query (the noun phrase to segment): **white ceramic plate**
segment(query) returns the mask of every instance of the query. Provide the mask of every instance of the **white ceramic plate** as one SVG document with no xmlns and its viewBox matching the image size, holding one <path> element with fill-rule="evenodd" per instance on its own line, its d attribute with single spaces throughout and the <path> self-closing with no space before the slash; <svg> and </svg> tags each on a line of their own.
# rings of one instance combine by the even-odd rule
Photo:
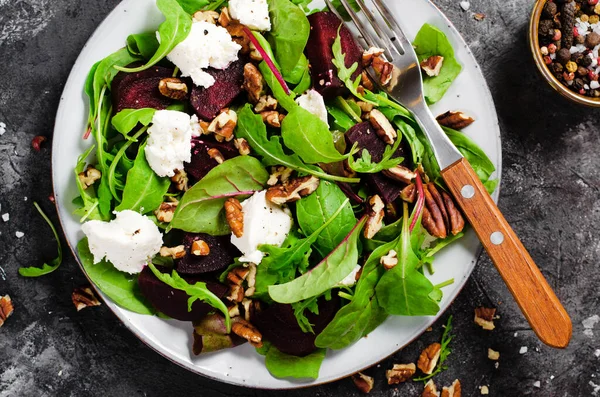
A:
<svg viewBox="0 0 600 397">
<path fill-rule="evenodd" d="M 285 389 L 321 384 L 342 378 L 380 361 L 412 341 L 435 321 L 436 317 L 391 317 L 370 335 L 349 348 L 339 351 L 329 351 L 320 371 L 319 379 L 312 381 L 285 380 L 272 377 L 265 368 L 263 359 L 247 344 L 236 348 L 199 357 L 191 353 L 192 327 L 189 323 L 136 314 L 120 308 L 105 296 L 101 294 L 108 306 L 129 329 L 149 346 L 165 357 L 193 372 L 228 383 L 258 388 Z M 81 140 L 86 124 L 87 104 L 83 91 L 86 75 L 93 64 L 123 46 L 129 34 L 156 29 L 162 20 L 153 0 L 123 0 L 98 28 L 82 51 L 73 68 L 65 87 L 57 114 L 53 146 L 53 184 L 61 222 L 69 243 L 72 249 L 83 236 L 77 219 L 71 215 L 74 209 L 71 201 L 77 194 L 73 171 L 77 158 L 92 142 Z M 477 142 L 494 162 L 499 178 L 501 166 L 501 149 L 499 127 L 492 99 L 481 71 L 463 39 L 441 12 L 427 0 L 388 0 L 389 7 L 395 12 L 412 40 L 423 23 L 429 22 L 441 29 L 447 34 L 455 49 L 457 57 L 464 67 L 462 72 L 443 99 L 432 108 L 434 114 L 457 109 L 468 111 L 477 121 L 464 132 Z M 445 311 L 464 285 L 474 267 L 480 246 L 474 233 L 470 230 L 461 241 L 440 253 L 435 262 L 436 273 L 432 278 L 434 284 L 451 278 L 455 278 L 455 284 L 445 288 L 440 314 Z"/>
</svg>

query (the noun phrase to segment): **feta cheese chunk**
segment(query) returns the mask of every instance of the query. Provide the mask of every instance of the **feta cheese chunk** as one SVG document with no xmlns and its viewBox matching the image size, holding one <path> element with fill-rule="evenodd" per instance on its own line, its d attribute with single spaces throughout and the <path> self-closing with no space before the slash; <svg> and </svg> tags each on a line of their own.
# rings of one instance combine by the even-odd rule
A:
<svg viewBox="0 0 600 397">
<path fill-rule="evenodd" d="M 253 30 L 264 31 L 271 31 L 271 24 L 267 0 L 229 0 L 229 10 L 231 17 L 238 20 L 242 24 Z"/>
<path fill-rule="evenodd" d="M 292 219 L 289 213 L 280 207 L 269 202 L 266 198 L 266 189 L 256 193 L 248 199 L 241 203 L 243 210 L 243 235 L 239 238 L 232 234 L 231 241 L 244 255 L 238 259 L 242 262 L 252 262 L 256 264 L 260 263 L 264 255 L 258 248 L 259 245 L 268 244 L 277 246 L 281 246 L 290 231 L 292 224 Z"/>
<path fill-rule="evenodd" d="M 317 116 L 329 126 L 328 121 L 328 113 L 324 101 L 323 97 L 316 90 L 312 89 L 307 91 L 302 95 L 296 99 L 296 103 L 301 107 Z"/>
<path fill-rule="evenodd" d="M 217 69 L 226 69 L 230 64 L 238 59 L 237 55 L 242 46 L 233 41 L 231 36 L 225 28 L 205 21 L 193 22 L 189 35 L 168 54 L 167 58 L 177 66 L 181 70 L 182 76 L 191 77 L 194 83 L 198 86 L 207 88 L 213 85 L 215 81 L 211 75 L 204 71 L 205 68 L 211 67 Z M 157 33 L 158 40 L 161 40 Z"/>
<path fill-rule="evenodd" d="M 159 176 L 164 177 L 166 176 L 171 177 L 175 175 L 174 171 L 183 169 L 185 162 L 191 162 L 191 142 L 192 136 L 196 134 L 196 129 L 199 128 L 197 117 L 195 115 L 191 117 L 187 114 L 182 112 L 170 110 L 160 110 L 155 112 L 152 120 L 152 124 L 147 131 L 149 135 L 145 149 L 146 158 L 153 171 Z"/>
<path fill-rule="evenodd" d="M 346 276 L 346 277 L 336 284 L 336 286 L 346 286 L 350 287 L 356 284 L 357 280 L 356 281 L 356 276 L 360 270 L 361 269 L 361 265 L 356 265 L 356 266 L 352 271 L 351 273 Z"/>
<path fill-rule="evenodd" d="M 94 220 L 82 224 L 82 230 L 87 237 L 90 251 L 94 257 L 94 264 L 101 262 L 104 258 L 113 264 L 116 269 L 131 274 L 139 273 L 151 258 L 158 253 L 163 244 L 162 235 L 157 226 L 147 217 L 131 210 L 127 210 L 120 212 L 115 212 L 116 218 L 109 222 Z"/>
</svg>

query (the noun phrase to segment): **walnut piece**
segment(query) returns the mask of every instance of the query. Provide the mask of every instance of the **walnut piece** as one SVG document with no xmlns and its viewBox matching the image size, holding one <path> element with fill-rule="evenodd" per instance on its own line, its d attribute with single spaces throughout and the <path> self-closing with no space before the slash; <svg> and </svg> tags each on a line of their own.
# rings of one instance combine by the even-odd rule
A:
<svg viewBox="0 0 600 397">
<path fill-rule="evenodd" d="M 395 384 L 403 383 L 412 378 L 416 371 L 416 367 L 414 363 L 408 364 L 394 364 L 392 369 L 386 371 L 386 376 L 388 385 Z"/>
<path fill-rule="evenodd" d="M 371 124 L 375 130 L 378 136 L 387 144 L 392 145 L 397 137 L 397 132 L 383 113 L 377 109 L 374 109 L 369 112 L 369 120 Z"/>
<path fill-rule="evenodd" d="M 425 385 L 423 392 L 422 391 L 421 397 L 439 397 L 439 393 L 435 384 L 431 378 Z"/>
<path fill-rule="evenodd" d="M 250 271 L 249 268 L 248 268 L 241 266 L 233 269 L 228 273 L 227 278 L 228 283 L 232 285 L 242 285 L 243 282 L 247 277 Z"/>
<path fill-rule="evenodd" d="M 277 111 L 273 110 L 268 110 L 260 113 L 261 116 L 263 121 L 264 122 L 270 126 L 277 128 L 281 127 L 281 123 L 283 119 L 284 116 Z"/>
<path fill-rule="evenodd" d="M 196 11 L 192 16 L 193 20 L 196 22 L 208 22 L 212 24 L 216 24 L 217 20 L 220 18 L 220 14 L 215 11 Z"/>
<path fill-rule="evenodd" d="M 402 190 L 400 194 L 400 198 L 404 201 L 408 203 L 413 203 L 416 199 L 416 186 L 412 183 L 410 184 L 404 188 Z"/>
<path fill-rule="evenodd" d="M 499 352 L 494 350 L 490 348 L 488 348 L 488 359 L 495 361 L 499 360 L 500 354 Z"/>
<path fill-rule="evenodd" d="M 359 372 L 351 376 L 351 378 L 356 387 L 363 393 L 368 394 L 373 388 L 374 384 L 374 380 L 373 378 L 362 373 Z"/>
<path fill-rule="evenodd" d="M 452 384 L 450 387 L 443 387 L 441 394 L 441 397 L 461 397 L 461 386 L 460 382 L 457 378 Z"/>
<path fill-rule="evenodd" d="M 385 51 L 384 49 L 376 47 L 370 47 L 362 53 L 362 66 L 365 68 L 369 67 L 372 63 L 374 58 L 376 57 L 380 57 Z"/>
<path fill-rule="evenodd" d="M 228 7 L 223 7 L 217 21 L 222 27 L 228 27 L 232 20 L 228 10 Z"/>
<path fill-rule="evenodd" d="M 243 54 L 249 54 L 251 51 L 251 42 L 249 38 L 244 31 L 244 26 L 239 23 L 238 21 L 232 20 L 225 26 L 224 26 L 232 38 L 232 40 L 241 46 L 240 53 Z"/>
<path fill-rule="evenodd" d="M 440 343 L 433 343 L 423 350 L 418 360 L 417 367 L 425 374 L 430 375 L 434 370 L 440 356 L 441 351 L 441 347 Z"/>
<path fill-rule="evenodd" d="M 364 237 L 368 239 L 372 239 L 381 228 L 383 224 L 383 220 L 385 213 L 385 206 L 379 195 L 375 195 L 368 199 L 369 210 L 368 213 L 368 218 L 365 226 L 364 233 Z"/>
<path fill-rule="evenodd" d="M 230 109 L 223 109 L 219 115 L 212 121 L 208 127 L 208 132 L 214 133 L 215 139 L 219 142 L 227 141 L 231 141 L 234 137 L 233 132 L 237 124 L 237 115 L 235 111 Z"/>
<path fill-rule="evenodd" d="M 243 156 L 248 155 L 250 154 L 251 150 L 250 146 L 245 138 L 237 138 L 235 139 L 234 140 L 234 145 L 238 150 L 239 154 Z"/>
<path fill-rule="evenodd" d="M 256 105 L 264 94 L 264 84 L 265 82 L 261 73 L 255 65 L 251 63 L 247 63 L 244 67 L 244 77 L 243 88 L 248 94 L 249 101 Z"/>
<path fill-rule="evenodd" d="M 252 346 L 257 347 L 262 347 L 262 334 L 251 324 L 247 321 L 239 317 L 232 320 L 232 332 L 237 335 L 247 340 Z"/>
<path fill-rule="evenodd" d="M 188 190 L 188 187 L 189 179 L 185 170 L 175 170 L 175 174 L 172 178 L 171 176 L 171 181 L 174 183 L 175 187 L 178 191 L 184 191 L 184 192 Z"/>
<path fill-rule="evenodd" d="M 214 148 L 211 148 L 207 150 L 207 152 L 210 158 L 214 160 L 219 164 L 221 164 L 225 161 L 224 157 L 220 151 L 218 149 Z"/>
<path fill-rule="evenodd" d="M 423 61 L 422 61 L 420 65 L 423 71 L 430 77 L 435 77 L 439 75 L 443 64 L 444 57 L 438 55 L 434 55 Z"/>
<path fill-rule="evenodd" d="M 195 240 L 192 244 L 191 249 L 191 253 L 196 256 L 206 256 L 210 254 L 210 248 L 208 244 L 203 240 Z"/>
<path fill-rule="evenodd" d="M 270 95 L 262 95 L 258 100 L 257 104 L 255 105 L 254 110 L 256 113 L 260 113 L 267 110 L 276 110 L 278 104 L 277 100 Z"/>
<path fill-rule="evenodd" d="M 407 184 L 411 184 L 413 179 L 416 177 L 416 173 L 408 168 L 401 165 L 396 165 L 395 167 L 381 171 L 385 176 L 393 180 Z"/>
<path fill-rule="evenodd" d="M 386 270 L 390 270 L 398 264 L 397 252 L 396 251 L 392 249 L 385 255 L 380 258 L 380 262 Z"/>
<path fill-rule="evenodd" d="M 495 308 L 479 307 L 475 309 L 475 313 L 474 322 L 485 330 L 493 330 L 495 327 L 494 322 L 493 322 L 496 310 Z"/>
<path fill-rule="evenodd" d="M 293 171 L 293 170 L 284 166 L 276 166 L 272 167 L 272 171 L 266 185 L 273 186 L 281 182 L 282 183 L 286 182 L 290 177 Z"/>
<path fill-rule="evenodd" d="M 185 256 L 186 255 L 186 251 L 184 245 L 178 245 L 180 246 L 170 247 L 162 246 L 158 254 L 162 257 L 171 257 L 175 259 L 179 259 Z"/>
<path fill-rule="evenodd" d="M 94 184 L 98 180 L 100 179 L 102 175 L 100 171 L 93 167 L 94 166 L 89 165 L 86 170 L 78 174 L 78 177 L 84 189 L 86 189 Z"/>
<path fill-rule="evenodd" d="M 84 287 L 82 288 L 76 288 L 72 293 L 72 301 L 78 311 L 88 307 L 100 306 L 101 302 L 97 298 L 94 293 L 91 287 Z"/>
<path fill-rule="evenodd" d="M 251 59 L 252 60 L 258 62 L 262 61 L 264 59 L 263 58 L 262 54 L 258 50 L 254 44 L 254 43 L 250 41 L 249 46 L 250 51 L 249 55 Z"/>
<path fill-rule="evenodd" d="M 286 203 L 294 202 L 312 193 L 318 188 L 320 181 L 317 177 L 311 175 L 302 177 L 289 179 L 282 183 L 269 188 L 266 193 L 266 199 L 277 205 L 282 205 Z"/>
<path fill-rule="evenodd" d="M 436 119 L 440 125 L 456 130 L 461 130 L 472 124 L 475 120 L 471 117 L 466 115 L 460 111 L 449 111 L 436 117 Z"/>
<path fill-rule="evenodd" d="M 227 221 L 234 235 L 239 238 L 243 236 L 244 223 L 243 212 L 241 204 L 236 198 L 230 198 L 225 201 L 224 206 Z"/>
<path fill-rule="evenodd" d="M 160 81 L 158 85 L 159 91 L 163 96 L 176 100 L 182 100 L 186 98 L 188 94 L 188 87 L 181 79 L 173 77 L 168 78 L 164 78 Z"/>
<path fill-rule="evenodd" d="M 174 214 L 178 204 L 178 202 L 163 202 L 154 212 L 155 216 L 156 216 L 158 221 L 168 223 L 172 221 Z"/>
<path fill-rule="evenodd" d="M 11 316 L 12 315 L 14 311 L 14 307 L 12 303 L 12 301 L 9 295 L 5 295 L 0 297 L 0 327 L 2 327 L 7 318 Z"/>
</svg>

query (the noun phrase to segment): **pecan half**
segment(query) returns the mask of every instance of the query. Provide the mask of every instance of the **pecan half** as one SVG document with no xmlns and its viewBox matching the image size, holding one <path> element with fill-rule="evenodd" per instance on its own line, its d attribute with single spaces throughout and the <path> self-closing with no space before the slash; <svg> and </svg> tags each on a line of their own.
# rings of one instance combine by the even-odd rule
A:
<svg viewBox="0 0 600 397">
<path fill-rule="evenodd" d="M 203 240 L 195 240 L 192 244 L 191 249 L 191 253 L 196 256 L 206 256 L 210 254 L 210 248 L 208 244 Z"/>
<path fill-rule="evenodd" d="M 421 397 L 439 397 L 439 393 L 435 384 L 431 378 L 425 385 L 423 392 L 422 391 Z"/>
<path fill-rule="evenodd" d="M 188 190 L 188 187 L 189 179 L 185 170 L 175 170 L 175 174 L 172 178 L 171 176 L 171 181 L 174 183 L 175 187 L 178 191 L 184 191 L 184 192 Z"/>
<path fill-rule="evenodd" d="M 488 359 L 495 361 L 499 360 L 500 354 L 499 352 L 494 350 L 490 348 L 488 348 Z"/>
<path fill-rule="evenodd" d="M 494 322 L 493 322 L 496 310 L 495 308 L 478 307 L 475 310 L 474 322 L 485 330 L 493 330 L 495 327 Z"/>
<path fill-rule="evenodd" d="M 367 90 L 373 91 L 375 87 L 374 83 L 371 79 L 366 71 L 361 72 L 361 86 L 365 89 L 369 89 Z"/>
<path fill-rule="evenodd" d="M 243 281 L 245 280 L 249 273 L 249 269 L 245 267 L 241 266 L 242 267 L 237 267 L 230 271 L 227 276 L 227 281 L 232 285 L 242 285 Z"/>
<path fill-rule="evenodd" d="M 212 11 L 198 11 L 193 14 L 192 17 L 195 22 L 208 22 L 215 25 L 220 16 L 220 14 L 215 11 L 210 10 Z"/>
<path fill-rule="evenodd" d="M 373 388 L 374 384 L 374 380 L 373 378 L 362 373 L 359 372 L 351 376 L 351 378 L 356 387 L 363 393 L 368 394 Z"/>
<path fill-rule="evenodd" d="M 91 165 L 89 165 L 86 170 L 78 174 L 78 177 L 84 189 L 86 189 L 91 186 L 102 177 L 102 173 Z"/>
<path fill-rule="evenodd" d="M 462 215 L 454 203 L 453 199 L 446 193 L 438 191 L 434 183 L 430 183 L 424 184 L 425 206 L 423 213 L 423 217 L 422 224 L 429 234 L 437 238 L 446 238 L 449 232 L 455 235 L 463 230 L 465 223 Z"/>
<path fill-rule="evenodd" d="M 182 100 L 186 98 L 188 94 L 188 87 L 181 79 L 173 77 L 161 79 L 158 85 L 159 91 L 163 96 L 176 100 Z"/>
<path fill-rule="evenodd" d="M 434 55 L 423 61 L 422 61 L 420 65 L 422 69 L 427 75 L 431 77 L 435 77 L 439 75 L 443 64 L 444 57 L 438 55 Z"/>
<path fill-rule="evenodd" d="M 453 199 L 445 192 L 443 190 L 441 193 L 443 201 L 447 211 L 450 225 L 450 231 L 453 235 L 457 235 L 459 233 L 464 229 L 465 223 L 463 216 L 454 203 Z"/>
<path fill-rule="evenodd" d="M 248 155 L 250 154 L 251 150 L 250 146 L 246 139 L 242 138 L 238 138 L 234 139 L 234 145 L 238 150 L 239 154 L 243 156 Z"/>
<path fill-rule="evenodd" d="M 466 115 L 460 111 L 447 111 L 447 112 L 436 117 L 436 119 L 440 125 L 456 130 L 461 130 L 472 124 L 475 120 L 471 117 Z"/>
<path fill-rule="evenodd" d="M 158 254 L 162 257 L 171 257 L 175 259 L 179 259 L 185 256 L 186 254 L 185 246 L 183 245 L 178 245 L 180 246 L 170 247 L 162 246 Z"/>
<path fill-rule="evenodd" d="M 229 295 L 225 298 L 233 302 L 242 302 L 244 298 L 244 289 L 242 285 L 231 285 L 230 288 Z"/>
<path fill-rule="evenodd" d="M 311 175 L 302 177 L 289 179 L 282 183 L 269 188 L 266 193 L 266 199 L 277 205 L 283 205 L 283 204 L 296 201 L 303 197 L 307 196 L 312 193 L 318 188 L 320 181 L 317 177 Z"/>
<path fill-rule="evenodd" d="M 251 324 L 247 321 L 239 317 L 232 320 L 232 332 L 237 335 L 247 340 L 252 346 L 257 347 L 262 347 L 262 334 Z"/>
<path fill-rule="evenodd" d="M 386 375 L 387 381 L 389 385 L 402 383 L 412 378 L 416 371 L 416 367 L 414 363 L 408 364 L 394 364 L 392 369 L 386 371 Z"/>
<path fill-rule="evenodd" d="M 386 270 L 390 270 L 398 264 L 397 252 L 394 250 L 390 250 L 388 253 L 380 258 L 380 262 Z"/>
<path fill-rule="evenodd" d="M 417 367 L 425 374 L 431 374 L 434 370 L 440 356 L 441 351 L 441 347 L 440 343 L 433 343 L 423 350 L 418 360 Z"/>
<path fill-rule="evenodd" d="M 416 186 L 412 183 L 410 184 L 401 190 L 400 197 L 403 201 L 410 203 L 413 203 L 416 199 Z"/>
<path fill-rule="evenodd" d="M 215 134 L 215 139 L 219 142 L 227 141 L 231 141 L 234 137 L 233 132 L 237 124 L 237 115 L 235 111 L 230 109 L 223 109 L 219 115 L 212 121 L 208 127 L 208 131 Z"/>
<path fill-rule="evenodd" d="M 372 61 L 371 65 L 377 74 L 378 74 L 381 85 L 386 86 L 392 87 L 396 85 L 399 75 L 399 71 L 394 65 L 387 61 L 381 56 L 375 56 Z"/>
<path fill-rule="evenodd" d="M 373 61 L 374 58 L 377 57 L 381 56 L 385 51 L 386 50 L 376 47 L 370 47 L 362 53 L 362 66 L 365 68 L 369 67 Z"/>
<path fill-rule="evenodd" d="M 84 287 L 82 288 L 76 288 L 72 293 L 72 301 L 78 311 L 88 307 L 100 306 L 101 302 L 97 298 L 94 293 L 91 287 Z"/>
<path fill-rule="evenodd" d="M 267 110 L 276 110 L 278 104 L 277 100 L 270 95 L 262 95 L 258 100 L 254 108 L 255 113 L 260 113 Z"/>
<path fill-rule="evenodd" d="M 163 202 L 154 212 L 155 215 L 158 221 L 162 222 L 167 223 L 171 222 L 174 216 L 174 214 L 178 204 L 178 202 Z"/>
<path fill-rule="evenodd" d="M 271 173 L 266 185 L 273 186 L 281 182 L 282 183 L 286 182 L 290 177 L 293 171 L 293 170 L 287 167 L 283 166 L 276 166 L 272 168 Z"/>
<path fill-rule="evenodd" d="M 368 213 L 368 218 L 365 226 L 364 233 L 364 237 L 368 239 L 372 239 L 379 230 L 381 229 L 384 215 L 385 215 L 385 206 L 379 195 L 373 195 L 368 201 L 369 208 Z"/>
<path fill-rule="evenodd" d="M 441 397 L 461 397 L 461 386 L 460 382 L 457 378 L 452 384 L 450 387 L 443 387 L 441 394 Z"/>
<path fill-rule="evenodd" d="M 244 77 L 243 88 L 248 94 L 249 101 L 256 105 L 264 94 L 264 81 L 263 77 L 261 73 L 255 65 L 251 63 L 247 63 L 244 67 Z"/>
<path fill-rule="evenodd" d="M 392 145 L 397 137 L 397 132 L 383 113 L 377 109 L 374 109 L 369 112 L 369 120 L 371 124 L 375 130 L 378 136 L 387 144 Z"/>
<path fill-rule="evenodd" d="M 224 206 L 225 211 L 226 219 L 234 235 L 239 238 L 243 236 L 244 223 L 243 210 L 241 204 L 236 198 L 230 198 L 225 201 Z"/>
<path fill-rule="evenodd" d="M 408 168 L 401 165 L 396 165 L 395 167 L 381 171 L 384 175 L 393 180 L 407 184 L 411 184 L 413 179 L 416 177 L 416 173 Z"/>
<path fill-rule="evenodd" d="M 0 297 L 0 327 L 2 327 L 7 318 L 11 316 L 12 315 L 14 311 L 14 307 L 12 303 L 12 301 L 9 295 L 5 295 Z"/>
</svg>

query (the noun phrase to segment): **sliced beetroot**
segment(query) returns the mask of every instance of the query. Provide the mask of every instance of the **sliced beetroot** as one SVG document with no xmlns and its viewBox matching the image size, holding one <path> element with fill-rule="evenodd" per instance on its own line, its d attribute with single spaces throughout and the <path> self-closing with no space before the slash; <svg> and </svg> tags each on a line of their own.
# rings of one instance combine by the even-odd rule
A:
<svg viewBox="0 0 600 397">
<path fill-rule="evenodd" d="M 197 180 L 199 180 L 205 176 L 208 172 L 219 164 L 219 163 L 208 154 L 208 150 L 213 148 L 218 149 L 225 159 L 229 159 L 239 155 L 239 151 L 235 147 L 233 141 L 220 143 L 215 141 L 211 138 L 200 137 L 192 140 L 192 155 L 190 163 L 186 163 L 184 168 L 187 173 Z"/>
<path fill-rule="evenodd" d="M 176 261 L 176 270 L 181 275 L 197 275 L 211 272 L 223 269 L 233 263 L 236 256 L 240 256 L 238 249 L 230 242 L 231 238 L 229 235 L 225 236 L 213 236 L 202 233 L 186 233 L 183 239 L 183 245 L 185 246 L 187 253 L 184 257 Z M 191 254 L 191 248 L 195 240 L 203 240 L 208 244 L 210 251 L 209 255 L 203 256 L 198 256 Z"/>
<path fill-rule="evenodd" d="M 343 23 L 333 12 L 317 12 L 307 17 L 311 26 L 311 30 L 305 53 L 311 65 L 311 72 L 314 83 L 314 88 L 326 99 L 330 99 L 340 95 L 346 95 L 348 92 L 343 83 L 337 76 L 337 69 L 332 61 L 333 57 L 332 46 L 337 36 L 339 27 Z M 346 67 L 350 67 L 357 61 L 358 67 L 353 76 L 355 79 L 362 71 L 362 49 L 356 42 L 350 31 L 343 25 L 339 31 L 340 33 L 342 53 L 345 54 L 345 63 Z"/>
<path fill-rule="evenodd" d="M 111 88 L 113 104 L 113 108 L 116 113 L 124 109 L 152 108 L 160 110 L 164 109 L 172 103 L 172 100 L 162 95 L 158 88 L 159 83 L 162 79 L 173 75 L 173 69 L 157 66 L 151 68 L 141 72 L 133 73 L 119 72 L 112 81 Z"/>
<path fill-rule="evenodd" d="M 368 150 L 371 156 L 373 162 L 379 162 L 382 158 L 387 145 L 378 137 L 370 122 L 362 122 L 354 126 L 347 131 L 345 135 L 348 145 L 358 144 L 359 152 L 357 156 L 361 153 L 362 149 Z M 390 203 L 399 197 L 401 189 L 406 185 L 392 180 L 380 173 L 375 174 L 364 174 L 363 177 L 370 187 L 375 190 L 386 203 Z M 394 157 L 404 157 L 406 161 L 402 164 L 406 166 L 407 157 L 404 153 L 411 153 L 406 149 L 404 141 L 396 151 Z"/>
<path fill-rule="evenodd" d="M 214 77 L 215 83 L 208 88 L 193 86 L 190 96 L 190 102 L 198 117 L 204 120 L 209 121 L 215 118 L 221 110 L 231 104 L 242 91 L 242 86 L 244 78 L 243 73 L 244 66 L 247 60 L 241 58 L 231 64 L 227 69 L 221 70 L 210 68 L 206 69 L 207 73 Z"/>
<path fill-rule="evenodd" d="M 146 266 L 139 275 L 138 282 L 142 293 L 157 310 L 172 318 L 183 321 L 192 321 L 200 319 L 213 310 L 212 306 L 201 301 L 197 301 L 193 303 L 191 311 L 188 311 L 188 295 L 183 291 L 171 287 L 159 280 L 152 272 L 150 268 Z M 208 289 L 221 299 L 228 293 L 228 287 L 215 282 L 206 281 L 198 277 L 182 277 L 189 283 L 193 283 L 201 281 L 206 282 Z M 170 272 L 170 269 L 160 266 L 156 266 L 158 270 L 164 273 Z"/>
<path fill-rule="evenodd" d="M 295 316 L 291 305 L 283 304 L 274 304 L 265 310 L 258 313 L 252 322 L 263 335 L 263 339 L 268 341 L 283 353 L 298 356 L 304 356 L 311 353 L 317 349 L 314 343 L 317 336 L 329 323 L 334 317 L 339 307 L 339 298 L 335 295 L 329 302 L 322 298 L 319 301 L 319 314 L 307 313 L 306 316 L 313 326 L 314 333 L 304 333 L 299 326 Z"/>
<path fill-rule="evenodd" d="M 237 346 L 247 341 L 233 333 L 227 333 L 227 329 L 225 323 L 225 319 L 222 315 L 214 313 L 206 316 L 200 320 L 193 322 L 194 329 L 192 350 L 195 355 L 203 353 L 208 353 Z"/>
</svg>

